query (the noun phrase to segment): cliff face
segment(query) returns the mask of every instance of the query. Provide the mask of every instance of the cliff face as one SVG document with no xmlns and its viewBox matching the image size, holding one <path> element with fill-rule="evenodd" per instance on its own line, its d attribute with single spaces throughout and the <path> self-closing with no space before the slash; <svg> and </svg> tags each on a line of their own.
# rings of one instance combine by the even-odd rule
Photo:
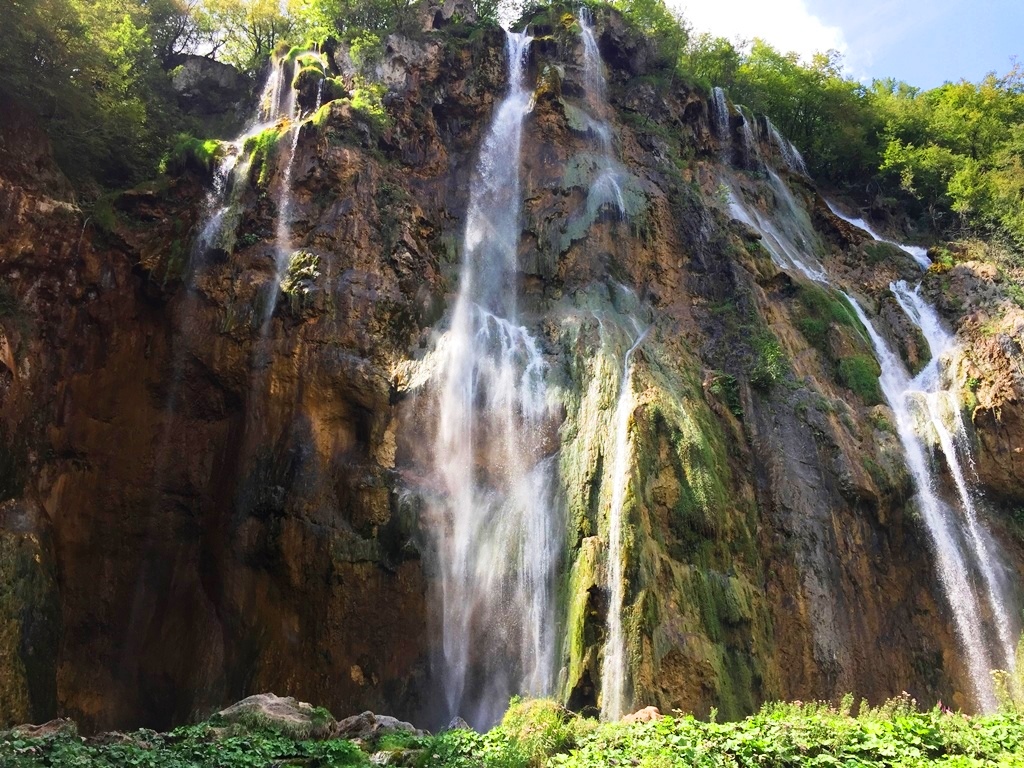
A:
<svg viewBox="0 0 1024 768">
<path fill-rule="evenodd" d="M 385 125 L 340 100 L 329 103 L 301 127 L 291 168 L 291 243 L 302 252 L 265 331 L 261 298 L 274 277 L 275 188 L 286 168 L 283 148 L 254 163 L 236 189 L 232 240 L 204 253 L 192 248 L 204 215 L 205 178 L 191 173 L 124 194 L 87 216 L 78 209 L 27 118 L 4 124 L 0 176 L 0 538 L 0 710 L 11 722 L 68 714 L 88 728 L 169 725 L 255 691 L 275 690 L 346 712 L 369 708 L 424 718 L 439 710 L 428 664 L 433 634 L 419 500 L 435 420 L 421 381 L 432 374 L 428 354 L 458 285 L 459 246 L 480 136 L 507 83 L 503 32 L 455 25 L 417 40 L 390 38 L 377 72 L 388 84 Z M 524 128 L 520 302 L 548 363 L 559 415 L 545 439 L 556 456 L 565 529 L 560 696 L 576 707 L 597 706 L 607 621 L 608 509 L 612 499 L 615 412 L 624 355 L 641 327 L 650 329 L 634 360 L 624 562 L 628 664 L 636 703 L 739 716 L 767 698 L 830 698 L 849 692 L 875 700 L 907 690 L 922 701 L 955 701 L 968 684 L 888 410 L 874 394 L 844 378 L 842 360 L 873 354 L 854 325 L 828 321 L 835 294 L 778 269 L 751 230 L 731 218 L 721 201 L 723 172 L 773 206 L 764 177 L 723 167 L 724 138 L 713 133 L 705 95 L 666 76 L 655 55 L 614 16 L 597 20 L 599 48 L 609 66 L 610 117 L 619 159 L 628 172 L 624 218 L 586 205 L 595 172 L 592 135 L 578 120 L 583 88 L 579 39 L 571 18 L 552 10 L 535 20 L 528 74 L 537 96 Z M 998 275 L 973 261 L 925 282 L 970 346 L 959 372 L 973 400 L 978 478 L 999 513 L 1023 504 L 1021 314 Z M 896 253 L 878 261 L 873 244 L 830 212 L 813 188 L 796 176 L 786 177 L 800 207 L 810 214 L 821 259 L 868 298 L 911 366 L 922 355 L 920 341 L 886 296 L 888 282 L 911 269 Z M 992 523 L 1017 574 L 1024 560 L 1010 523 L 996 514 Z"/>
</svg>

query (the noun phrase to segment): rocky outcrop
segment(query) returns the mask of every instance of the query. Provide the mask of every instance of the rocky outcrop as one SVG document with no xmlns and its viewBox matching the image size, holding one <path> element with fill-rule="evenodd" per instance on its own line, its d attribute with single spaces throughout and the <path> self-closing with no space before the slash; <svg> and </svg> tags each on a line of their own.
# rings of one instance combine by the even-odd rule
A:
<svg viewBox="0 0 1024 768">
<path fill-rule="evenodd" d="M 291 170 L 293 267 L 269 322 L 262 315 L 275 270 L 276 193 L 288 157 L 281 144 L 255 160 L 235 191 L 230 238 L 201 254 L 191 248 L 204 216 L 204 179 L 165 179 L 85 213 L 71 203 L 41 144 L 6 131 L 0 146 L 36 146 L 37 172 L 0 160 L 0 499 L 0 713 L 14 721 L 70 714 L 87 730 L 143 724 L 160 728 L 257 691 L 277 690 L 342 711 L 387 710 L 409 719 L 440 716 L 429 673 L 432 622 L 419 516 L 435 415 L 422 383 L 432 372 L 430 351 L 457 286 L 460 240 L 480 135 L 506 82 L 501 29 L 437 22 L 421 38 L 390 37 L 372 70 L 388 87 L 383 120 L 349 99 L 329 102 L 299 131 Z M 543 346 L 558 419 L 544 440 L 557 457 L 565 521 L 564 636 L 559 695 L 577 710 L 597 706 L 607 619 L 607 513 L 612 494 L 613 418 L 624 354 L 640 327 L 651 329 L 635 357 L 625 563 L 627 648 L 635 702 L 737 716 L 774 697 L 831 698 L 849 691 L 875 701 L 907 689 L 920 701 L 956 701 L 965 679 L 925 539 L 908 502 L 910 487 L 888 411 L 874 392 L 844 377 L 843 360 L 872 354 L 835 293 L 778 270 L 753 231 L 733 221 L 718 200 L 722 157 L 701 92 L 662 83 L 656 53 L 614 12 L 597 19 L 626 198 L 625 218 L 587 202 L 595 172 L 593 137 L 580 119 L 582 84 L 578 35 L 563 8 L 537 12 L 528 77 L 538 90 L 523 141 L 524 229 L 520 254 L 523 317 Z M 1021 486 L 1015 454 L 1020 390 L 994 374 L 1019 358 L 1019 331 L 1008 311 L 990 345 L 977 347 L 964 375 L 979 378 L 975 416 L 981 481 L 1011 499 Z M 828 213 L 806 183 L 790 179 L 801 206 L 813 212 L 818 252 L 885 314 L 885 285 L 908 268 L 898 257 L 871 262 L 867 244 Z M 909 362 L 921 360 L 920 346 L 892 311 L 885 325 Z M 773 205 L 763 181 L 750 174 L 737 182 L 765 206 Z"/>
</svg>

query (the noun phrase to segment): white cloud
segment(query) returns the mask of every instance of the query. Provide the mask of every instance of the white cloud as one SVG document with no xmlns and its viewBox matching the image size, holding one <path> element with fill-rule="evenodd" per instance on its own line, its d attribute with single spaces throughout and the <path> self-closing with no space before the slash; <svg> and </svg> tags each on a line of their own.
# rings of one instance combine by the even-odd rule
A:
<svg viewBox="0 0 1024 768">
<path fill-rule="evenodd" d="M 795 51 L 807 60 L 815 52 L 834 48 L 845 53 L 848 47 L 841 28 L 828 25 L 809 11 L 804 0 L 666 0 L 670 5 L 681 10 L 696 32 L 707 32 L 730 39 L 740 38 L 751 40 L 755 37 L 761 38 L 783 52 Z"/>
</svg>

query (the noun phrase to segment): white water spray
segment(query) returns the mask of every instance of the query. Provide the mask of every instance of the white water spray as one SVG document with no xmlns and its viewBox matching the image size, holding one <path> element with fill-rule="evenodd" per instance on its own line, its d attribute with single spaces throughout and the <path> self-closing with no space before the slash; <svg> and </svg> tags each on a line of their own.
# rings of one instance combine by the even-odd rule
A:
<svg viewBox="0 0 1024 768">
<path fill-rule="evenodd" d="M 441 493 L 428 502 L 428 532 L 436 559 L 440 592 L 442 651 L 438 664 L 450 715 L 459 713 L 477 727 L 488 727 L 499 718 L 512 694 L 551 695 L 556 642 L 554 598 L 555 567 L 561 552 L 561 529 L 552 498 L 555 460 L 541 453 L 549 414 L 545 379 L 547 367 L 537 343 L 519 319 L 516 303 L 521 200 L 519 174 L 522 125 L 532 105 L 532 95 L 524 86 L 526 54 L 531 38 L 508 32 L 509 92 L 497 107 L 482 146 L 476 175 L 471 187 L 464 241 L 460 288 L 449 329 L 440 345 L 442 377 L 437 386 L 438 418 L 433 470 Z"/>
<path fill-rule="evenodd" d="M 609 593 L 608 634 L 604 650 L 602 669 L 601 715 L 605 720 L 618 720 L 623 716 L 627 699 L 627 662 L 626 641 L 623 629 L 623 613 L 625 594 L 622 535 L 624 506 L 630 478 L 630 454 L 629 427 L 634 407 L 634 398 L 632 386 L 632 357 L 648 334 L 649 328 L 639 333 L 624 357 L 620 390 L 614 417 L 615 437 L 615 449 L 612 472 L 612 496 L 608 520 L 607 583 Z"/>
</svg>

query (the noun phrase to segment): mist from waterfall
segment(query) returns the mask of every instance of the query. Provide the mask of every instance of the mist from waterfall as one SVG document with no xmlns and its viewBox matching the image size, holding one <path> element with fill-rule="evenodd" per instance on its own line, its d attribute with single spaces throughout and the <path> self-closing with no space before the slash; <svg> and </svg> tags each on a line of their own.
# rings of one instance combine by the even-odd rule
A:
<svg viewBox="0 0 1024 768">
<path fill-rule="evenodd" d="M 623 716 L 628 702 L 626 638 L 623 629 L 623 613 L 625 597 L 623 529 L 623 514 L 630 477 L 631 456 L 629 434 L 629 427 L 635 404 L 632 383 L 632 358 L 648 333 L 649 328 L 639 332 L 624 356 L 620 386 L 614 417 L 614 453 L 611 481 L 612 495 L 608 518 L 607 587 L 609 596 L 608 631 L 603 653 L 601 680 L 601 716 L 607 720 L 618 720 Z"/>
<path fill-rule="evenodd" d="M 449 329 L 439 344 L 440 380 L 434 385 L 437 399 L 437 430 L 432 473 L 440 490 L 428 503 L 426 532 L 439 591 L 441 647 L 434 666 L 443 686 L 449 716 L 459 714 L 479 729 L 497 722 L 513 694 L 551 695 L 554 685 L 555 652 L 557 648 L 554 587 L 563 527 L 553 500 L 556 458 L 543 454 L 549 414 L 546 380 L 547 365 L 537 342 L 519 319 L 517 303 L 521 196 L 519 177 L 523 121 L 532 107 L 532 94 L 524 84 L 529 36 L 506 32 L 509 75 L 508 92 L 498 105 L 484 139 L 472 184 L 464 238 L 460 285 Z"/>
</svg>

